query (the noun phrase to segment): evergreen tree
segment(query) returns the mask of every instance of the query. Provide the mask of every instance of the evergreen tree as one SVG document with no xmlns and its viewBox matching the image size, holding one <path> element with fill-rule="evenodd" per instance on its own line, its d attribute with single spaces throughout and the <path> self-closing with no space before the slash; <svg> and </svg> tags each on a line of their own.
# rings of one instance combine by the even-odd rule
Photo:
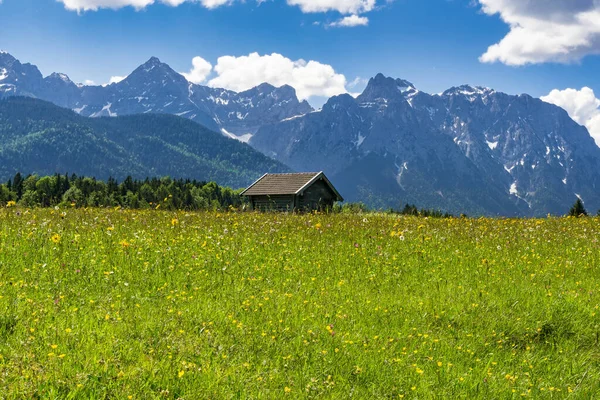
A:
<svg viewBox="0 0 600 400">
<path fill-rule="evenodd" d="M 20 173 L 17 173 L 14 177 L 12 187 L 13 185 L 13 190 L 16 194 L 17 198 L 20 199 L 22 195 L 23 189 L 23 179 Z"/>
<path fill-rule="evenodd" d="M 92 207 L 112 207 L 119 206 L 127 208 L 147 208 L 152 204 L 153 208 L 172 210 L 182 209 L 197 210 L 217 209 L 226 210 L 232 207 L 241 207 L 245 201 L 238 191 L 229 188 L 220 186 L 213 182 L 193 181 L 167 178 L 148 178 L 143 181 L 136 180 L 131 177 L 120 183 L 112 177 L 106 182 L 90 177 L 71 175 L 58 175 L 46 176 L 28 175 L 24 180 L 20 173 L 5 184 L 0 184 L 0 207 L 13 200 L 26 207 L 51 207 L 55 206 Z"/>
<path fill-rule="evenodd" d="M 588 216 L 587 212 L 584 207 L 583 202 L 578 198 L 575 203 L 571 208 L 568 215 L 577 217 L 584 216 Z"/>
</svg>

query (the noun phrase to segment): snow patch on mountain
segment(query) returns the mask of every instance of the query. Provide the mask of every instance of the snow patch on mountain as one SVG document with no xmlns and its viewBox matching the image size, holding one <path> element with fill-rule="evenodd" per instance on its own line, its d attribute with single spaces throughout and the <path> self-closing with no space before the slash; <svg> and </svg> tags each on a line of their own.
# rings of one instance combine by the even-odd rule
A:
<svg viewBox="0 0 600 400">
<path fill-rule="evenodd" d="M 84 106 L 77 108 L 75 108 L 72 110 L 78 114 L 82 114 L 80 113 L 87 108 L 87 105 L 82 105 Z"/>
<path fill-rule="evenodd" d="M 357 148 L 361 146 L 364 141 L 366 137 L 361 135 L 359 132 L 357 142 L 356 140 L 355 145 Z"/>
<path fill-rule="evenodd" d="M 496 149 L 498 145 L 498 141 L 492 142 L 486 140 L 486 142 L 489 148 L 492 150 Z"/>
<path fill-rule="evenodd" d="M 118 116 L 116 112 L 111 111 L 112 103 L 109 103 L 104 106 L 103 106 L 101 110 L 90 115 L 92 118 L 104 116 L 114 117 Z"/>
<path fill-rule="evenodd" d="M 531 207 L 531 203 L 525 198 L 519 195 L 517 185 L 517 181 L 514 181 L 511 185 L 509 190 L 509 194 L 514 196 L 523 201 L 527 204 L 530 209 Z"/>
<path fill-rule="evenodd" d="M 280 122 L 289 121 L 299 118 L 303 117 L 303 116 L 307 114 L 299 114 L 301 115 L 297 115 L 290 117 L 282 119 Z"/>
<path fill-rule="evenodd" d="M 215 97 L 211 95 L 209 98 L 209 100 L 210 100 L 216 104 L 221 105 L 227 105 L 229 104 L 229 100 L 228 99 L 224 99 L 220 97 L 215 98 Z"/>
<path fill-rule="evenodd" d="M 252 137 L 253 135 L 250 133 L 248 133 L 240 135 L 236 135 L 230 132 L 223 128 L 221 128 L 221 133 L 225 136 L 232 139 L 237 140 L 244 143 L 248 143 Z"/>
<path fill-rule="evenodd" d="M 408 162 L 404 162 L 399 166 L 396 162 L 395 165 L 398 171 L 397 175 L 396 180 L 399 186 L 404 190 L 404 187 L 402 183 L 402 178 L 404 174 L 408 169 Z"/>
</svg>

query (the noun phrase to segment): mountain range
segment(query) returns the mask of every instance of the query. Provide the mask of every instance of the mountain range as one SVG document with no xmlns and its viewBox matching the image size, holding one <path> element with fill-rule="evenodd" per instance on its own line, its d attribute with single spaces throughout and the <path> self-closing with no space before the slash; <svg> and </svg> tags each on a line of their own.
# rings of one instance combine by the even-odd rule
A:
<svg viewBox="0 0 600 400">
<path fill-rule="evenodd" d="M 152 58 L 119 83 L 103 86 L 84 86 L 75 84 L 64 74 L 56 73 L 44 78 L 35 66 L 21 63 L 8 53 L 0 53 L 0 98 L 18 95 L 40 98 L 73 110 L 81 116 L 93 117 L 164 113 L 184 117 L 231 138 L 246 142 L 255 149 L 297 171 L 324 170 L 348 201 L 363 201 L 375 207 L 398 207 L 405 202 L 457 213 L 514 216 L 540 216 L 548 213 L 563 214 L 579 196 L 592 211 L 600 208 L 600 151 L 586 129 L 573 121 L 563 109 L 527 95 L 510 95 L 487 88 L 465 85 L 452 88 L 440 94 L 425 93 L 406 80 L 390 78 L 380 74 L 370 79 L 363 93 L 355 98 L 347 94 L 331 97 L 320 110 L 315 110 L 305 101 L 298 101 L 294 88 L 287 86 L 277 88 L 266 83 L 241 93 L 193 84 L 156 58 Z"/>
<path fill-rule="evenodd" d="M 317 164 L 328 173 L 350 200 L 369 199 L 385 207 L 398 199 L 452 211 L 468 210 L 473 213 L 510 216 L 560 214 L 579 197 L 594 210 L 600 207 L 600 150 L 586 129 L 573 121 L 563 109 L 527 95 L 512 96 L 486 88 L 466 86 L 454 87 L 436 96 L 418 90 L 408 81 L 389 78 L 379 74 L 370 80 L 364 92 L 356 98 L 344 94 L 331 98 L 319 112 L 262 127 L 249 141 L 252 146 L 297 170 L 303 170 Z"/>
<path fill-rule="evenodd" d="M 293 88 L 286 85 L 278 88 L 266 83 L 240 93 L 191 83 L 157 58 L 153 57 L 136 69 L 122 81 L 104 86 L 88 86 L 75 84 L 65 73 L 54 73 L 44 78 L 36 66 L 22 63 L 7 52 L 0 52 L 0 98 L 15 95 L 30 96 L 49 101 L 59 106 L 72 109 L 80 115 L 90 117 L 115 116 L 150 113 L 162 113 L 178 115 L 193 120 L 212 130 L 219 131 L 225 135 L 245 141 L 263 125 L 312 111 L 311 106 L 305 101 L 299 101 Z"/>
</svg>

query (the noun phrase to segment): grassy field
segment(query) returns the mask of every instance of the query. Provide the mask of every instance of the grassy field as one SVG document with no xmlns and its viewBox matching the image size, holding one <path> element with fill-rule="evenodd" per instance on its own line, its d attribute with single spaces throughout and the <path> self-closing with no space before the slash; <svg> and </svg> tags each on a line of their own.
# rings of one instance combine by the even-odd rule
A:
<svg viewBox="0 0 600 400">
<path fill-rule="evenodd" d="M 460 219 L 424 219 L 386 215 L 292 215 L 102 210 L 32 210 L 0 208 L 0 398 L 142 399 L 419 398 L 598 398 L 600 394 L 600 218 L 524 220 Z"/>
</svg>

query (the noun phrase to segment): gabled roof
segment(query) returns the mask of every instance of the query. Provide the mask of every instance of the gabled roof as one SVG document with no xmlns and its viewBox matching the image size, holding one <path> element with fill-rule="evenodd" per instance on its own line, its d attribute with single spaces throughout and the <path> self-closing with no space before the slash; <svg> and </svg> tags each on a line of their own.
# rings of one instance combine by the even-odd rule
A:
<svg viewBox="0 0 600 400">
<path fill-rule="evenodd" d="M 342 197 L 327 178 L 321 170 L 321 172 L 299 173 L 289 173 L 265 174 L 240 194 L 245 196 L 268 195 L 287 195 L 298 194 L 302 195 L 306 189 L 312 185 L 316 181 L 322 178 L 332 191 L 337 197 L 336 201 L 343 201 Z"/>
</svg>

